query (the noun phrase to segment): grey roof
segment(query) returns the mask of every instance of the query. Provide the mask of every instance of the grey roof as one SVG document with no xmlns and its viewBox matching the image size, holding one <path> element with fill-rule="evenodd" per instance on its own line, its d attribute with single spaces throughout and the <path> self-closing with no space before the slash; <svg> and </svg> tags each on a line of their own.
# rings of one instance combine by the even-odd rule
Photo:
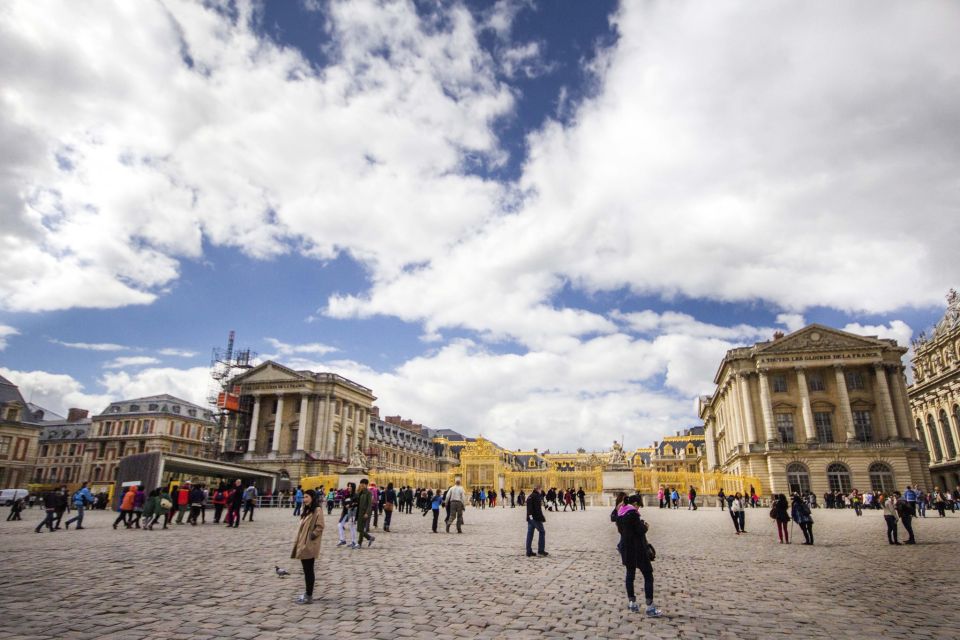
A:
<svg viewBox="0 0 960 640">
<path fill-rule="evenodd" d="M 18 402 L 22 404 L 27 405 L 23 397 L 20 393 L 18 387 L 4 377 L 0 376 L 0 403 Z"/>
<path fill-rule="evenodd" d="M 208 407 L 204 407 L 168 394 L 157 395 L 118 401 L 111 403 L 98 417 L 118 415 L 130 415 L 155 414 L 160 413 L 178 415 L 212 422 L 212 410 Z M 196 416 L 190 416 L 188 411 L 192 409 L 196 412 Z M 179 407 L 180 411 L 174 411 L 173 406 Z M 154 409 L 150 409 L 151 404 L 158 406 Z M 135 405 L 138 409 L 130 409 Z"/>
<path fill-rule="evenodd" d="M 41 423 L 64 421 L 67 418 L 52 411 L 33 403 L 27 403 L 30 422 Z"/>
</svg>

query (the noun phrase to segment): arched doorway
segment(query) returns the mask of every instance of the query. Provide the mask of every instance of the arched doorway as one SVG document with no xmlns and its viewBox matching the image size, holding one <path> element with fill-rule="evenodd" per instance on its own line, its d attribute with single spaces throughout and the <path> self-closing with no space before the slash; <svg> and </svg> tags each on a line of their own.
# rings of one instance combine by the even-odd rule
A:
<svg viewBox="0 0 960 640">
<path fill-rule="evenodd" d="M 896 489 L 895 481 L 892 469 L 886 463 L 876 462 L 870 465 L 869 470 L 871 489 L 875 492 L 882 492 L 888 495 Z"/>
<path fill-rule="evenodd" d="M 786 470 L 787 474 L 787 480 L 790 493 L 799 493 L 804 494 L 810 490 L 810 485 L 809 472 L 807 468 L 803 463 L 795 462 L 788 465 Z"/>
<path fill-rule="evenodd" d="M 852 488 L 850 472 L 847 466 L 841 463 L 831 463 L 827 469 L 827 477 L 830 490 L 834 492 L 840 491 L 841 493 L 846 494 L 850 492 Z"/>
</svg>

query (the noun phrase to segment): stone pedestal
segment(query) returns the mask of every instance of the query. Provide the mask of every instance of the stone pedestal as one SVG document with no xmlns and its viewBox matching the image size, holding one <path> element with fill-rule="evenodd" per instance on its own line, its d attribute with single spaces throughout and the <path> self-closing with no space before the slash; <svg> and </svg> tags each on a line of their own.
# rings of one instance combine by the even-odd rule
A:
<svg viewBox="0 0 960 640">
<path fill-rule="evenodd" d="M 360 480 L 364 478 L 369 478 L 367 471 L 361 469 L 349 468 L 339 475 L 338 489 L 342 489 L 346 488 L 349 482 L 353 482 L 357 487 L 359 489 Z"/>
</svg>

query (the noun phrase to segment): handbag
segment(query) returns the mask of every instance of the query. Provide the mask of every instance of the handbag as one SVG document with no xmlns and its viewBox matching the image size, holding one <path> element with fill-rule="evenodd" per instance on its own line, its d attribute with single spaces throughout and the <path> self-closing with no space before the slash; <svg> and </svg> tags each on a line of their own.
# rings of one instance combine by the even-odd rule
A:
<svg viewBox="0 0 960 640">
<path fill-rule="evenodd" d="M 656 550 L 652 544 L 647 543 L 647 548 L 648 558 L 652 563 L 656 558 Z"/>
<path fill-rule="evenodd" d="M 389 502 L 387 502 L 386 504 L 385 502 L 383 509 L 387 512 L 392 512 L 394 509 L 394 504 Z"/>
<path fill-rule="evenodd" d="M 173 506 L 171 501 L 165 498 L 160 500 L 160 505 L 162 509 L 169 509 Z"/>
</svg>

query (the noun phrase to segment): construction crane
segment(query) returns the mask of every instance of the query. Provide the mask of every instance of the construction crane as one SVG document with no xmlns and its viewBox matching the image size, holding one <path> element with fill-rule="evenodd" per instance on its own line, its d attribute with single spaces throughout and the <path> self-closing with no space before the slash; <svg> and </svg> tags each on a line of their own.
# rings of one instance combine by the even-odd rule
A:
<svg viewBox="0 0 960 640">
<path fill-rule="evenodd" d="M 230 329 L 226 348 L 215 347 L 212 351 L 211 364 L 211 376 L 215 384 L 208 397 L 208 402 L 216 408 L 215 417 L 219 425 L 217 437 L 210 445 L 217 451 L 219 458 L 227 454 L 233 454 L 238 451 L 236 433 L 243 420 L 243 416 L 250 414 L 252 407 L 251 399 L 242 400 L 236 389 L 230 388 L 230 381 L 244 370 L 251 369 L 257 354 L 249 349 L 235 350 L 236 331 Z"/>
</svg>

